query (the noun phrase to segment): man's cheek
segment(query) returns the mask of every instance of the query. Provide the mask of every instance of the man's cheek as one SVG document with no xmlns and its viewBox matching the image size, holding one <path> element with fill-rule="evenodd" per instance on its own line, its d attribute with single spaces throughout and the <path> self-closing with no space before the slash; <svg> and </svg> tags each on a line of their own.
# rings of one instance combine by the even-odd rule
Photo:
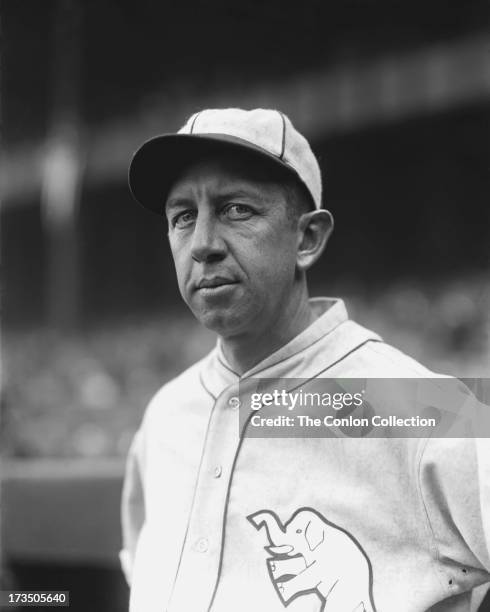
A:
<svg viewBox="0 0 490 612">
<path fill-rule="evenodd" d="M 246 249 L 249 254 L 254 253 L 263 260 L 270 261 L 278 261 L 283 262 L 289 260 L 293 254 L 290 246 L 295 245 L 296 235 L 284 228 L 284 231 L 271 231 L 260 233 L 253 235 L 246 246 Z"/>
<path fill-rule="evenodd" d="M 191 267 L 188 260 L 182 252 L 172 249 L 172 252 L 178 285 L 181 293 L 185 300 L 185 293 L 189 290 L 188 283 L 190 277 L 191 271 Z"/>
<path fill-rule="evenodd" d="M 288 271 L 294 269 L 295 261 L 290 252 L 277 250 L 268 248 L 264 248 L 264 244 L 247 252 L 246 266 L 249 272 L 249 276 L 253 278 L 257 278 L 277 280 L 278 278 L 288 274 Z"/>
</svg>

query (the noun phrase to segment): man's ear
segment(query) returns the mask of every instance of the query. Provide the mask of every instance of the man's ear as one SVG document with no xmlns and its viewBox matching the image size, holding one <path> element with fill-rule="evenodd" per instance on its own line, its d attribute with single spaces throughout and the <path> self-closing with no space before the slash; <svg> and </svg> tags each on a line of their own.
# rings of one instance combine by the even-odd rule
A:
<svg viewBox="0 0 490 612">
<path fill-rule="evenodd" d="M 308 270 L 320 257 L 334 228 L 334 222 L 332 214 L 326 208 L 305 213 L 300 218 L 298 224 L 297 266 L 299 270 L 304 271 Z"/>
</svg>

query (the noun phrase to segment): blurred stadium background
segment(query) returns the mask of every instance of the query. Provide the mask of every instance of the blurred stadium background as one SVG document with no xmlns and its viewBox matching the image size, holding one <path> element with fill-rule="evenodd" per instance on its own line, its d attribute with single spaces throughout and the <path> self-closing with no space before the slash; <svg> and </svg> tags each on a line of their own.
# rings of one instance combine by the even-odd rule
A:
<svg viewBox="0 0 490 612">
<path fill-rule="evenodd" d="M 163 224 L 130 200 L 125 176 L 131 154 L 143 140 L 159 132 L 174 131 L 198 108 L 219 106 L 278 107 L 307 135 L 321 161 L 327 206 L 336 218 L 336 230 L 322 261 L 311 274 L 312 294 L 344 296 L 352 316 L 436 371 L 467 377 L 490 377 L 490 208 L 488 199 L 490 66 L 489 7 L 483 0 L 443 1 L 346 0 L 342 2 L 257 0 L 162 3 L 155 0 L 48 0 L 2 0 L 2 155 L 1 159 L 2 321 L 2 588 L 71 589 L 73 611 L 120 612 L 127 607 L 127 590 L 117 565 L 119 537 L 118 508 L 124 457 L 148 399 L 166 381 L 206 353 L 215 340 L 197 326 L 179 299 Z"/>
</svg>

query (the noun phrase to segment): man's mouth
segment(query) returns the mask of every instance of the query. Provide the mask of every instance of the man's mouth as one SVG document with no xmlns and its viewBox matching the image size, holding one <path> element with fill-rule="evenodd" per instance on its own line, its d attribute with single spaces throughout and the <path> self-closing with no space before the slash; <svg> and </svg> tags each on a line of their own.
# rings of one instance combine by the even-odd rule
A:
<svg viewBox="0 0 490 612">
<path fill-rule="evenodd" d="M 237 284 L 237 281 L 225 277 L 215 276 L 214 277 L 204 278 L 200 280 L 197 286 L 197 290 L 206 289 L 215 289 L 226 286 Z"/>
</svg>

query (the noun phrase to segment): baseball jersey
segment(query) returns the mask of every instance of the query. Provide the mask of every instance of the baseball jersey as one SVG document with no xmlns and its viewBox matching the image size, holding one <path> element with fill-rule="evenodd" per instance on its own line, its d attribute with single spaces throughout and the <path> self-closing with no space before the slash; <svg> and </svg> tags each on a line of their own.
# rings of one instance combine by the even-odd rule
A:
<svg viewBox="0 0 490 612">
<path fill-rule="evenodd" d="M 160 390 L 149 405 L 129 452 L 122 504 L 123 540 L 121 563 L 131 588 L 130 612 L 228 612 L 232 611 L 303 612 L 423 612 L 428 611 L 469 612 L 472 589 L 490 581 L 489 516 L 488 444 L 474 439 L 389 438 L 255 438 L 239 436 L 238 383 L 251 378 L 412 378 L 436 376 L 414 360 L 383 342 L 377 334 L 349 320 L 342 301 L 317 297 L 310 302 L 318 317 L 307 329 L 240 377 L 228 366 L 220 346 Z"/>
</svg>

